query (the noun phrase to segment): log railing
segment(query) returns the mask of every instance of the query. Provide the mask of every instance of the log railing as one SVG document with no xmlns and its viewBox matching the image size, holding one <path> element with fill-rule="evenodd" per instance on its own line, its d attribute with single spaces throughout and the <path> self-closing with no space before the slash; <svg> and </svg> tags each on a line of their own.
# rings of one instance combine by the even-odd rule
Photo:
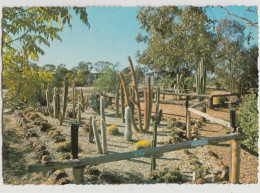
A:
<svg viewBox="0 0 260 193">
<path fill-rule="evenodd" d="M 204 105 L 205 103 L 204 101 L 191 106 L 192 107 L 188 107 L 188 99 L 186 99 L 186 134 L 188 139 L 191 139 L 191 112 L 195 114 L 205 118 L 213 123 L 219 124 L 231 130 L 231 132 L 237 132 L 241 128 L 235 126 L 235 110 L 230 110 L 230 122 L 225 121 L 211 116 L 194 108 Z M 230 147 L 231 156 L 230 157 L 230 172 L 229 170 L 230 178 L 230 183 L 235 184 L 239 183 L 240 166 L 240 162 L 241 142 L 241 138 L 239 137 L 240 138 L 235 138 L 231 140 Z"/>
</svg>

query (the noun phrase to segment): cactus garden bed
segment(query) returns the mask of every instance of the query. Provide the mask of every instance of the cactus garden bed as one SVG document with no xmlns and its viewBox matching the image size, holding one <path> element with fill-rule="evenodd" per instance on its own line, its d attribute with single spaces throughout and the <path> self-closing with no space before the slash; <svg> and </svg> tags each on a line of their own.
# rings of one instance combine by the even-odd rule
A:
<svg viewBox="0 0 260 193">
<path fill-rule="evenodd" d="M 41 113 L 31 112 L 25 112 L 22 110 L 16 110 L 14 114 L 8 114 L 4 111 L 4 125 L 3 129 L 4 133 L 4 183 L 9 184 L 60 184 L 73 183 L 73 177 L 71 169 L 52 171 L 35 174 L 28 174 L 25 169 L 29 164 L 42 163 L 50 161 L 58 161 L 71 159 L 69 146 L 70 136 L 70 128 L 71 118 L 67 118 L 63 121 L 63 125 L 59 127 L 59 120 L 46 116 Z M 208 147 L 204 146 L 195 149 L 183 150 L 156 155 L 156 169 L 154 173 L 150 175 L 151 161 L 151 157 L 146 157 L 101 164 L 96 166 L 87 166 L 84 173 L 85 184 L 103 184 L 134 183 L 138 184 L 143 183 L 227 183 L 225 176 L 220 175 L 228 175 L 224 172 L 228 163 L 211 153 Z M 115 135 L 107 135 L 107 148 L 109 154 L 123 152 L 134 151 L 138 141 L 151 141 L 153 137 L 152 134 L 152 123 L 148 133 L 139 133 L 133 132 L 132 141 L 126 142 L 124 138 L 124 125 L 121 118 L 114 118 L 115 111 L 113 106 L 106 109 L 106 127 L 113 125 L 117 127 L 119 132 Z M 177 117 L 164 119 L 158 127 L 157 146 L 163 146 L 172 143 L 177 143 L 185 140 L 181 131 L 185 125 L 183 120 L 181 120 Z M 79 158 L 99 156 L 99 154 L 95 143 L 90 143 L 88 137 L 88 132 L 85 126 L 79 128 Z M 100 129 L 99 115 L 89 108 L 82 114 L 82 125 L 89 122 L 90 117 L 97 116 L 97 120 L 98 128 Z M 194 132 L 198 134 L 197 138 L 206 136 L 205 129 L 209 125 L 205 124 L 200 128 L 195 128 L 195 121 L 194 124 Z M 205 178 L 200 179 L 196 182 L 192 182 L 193 171 L 196 171 Z M 48 123 L 49 128 L 46 130 L 41 128 L 41 122 Z M 21 152 L 21 159 L 16 159 L 13 152 Z M 174 138 L 175 135 L 180 135 L 180 139 Z M 14 135 L 7 136 L 10 131 Z M 56 139 L 62 138 L 61 142 Z M 16 144 L 12 144 L 15 139 Z M 72 107 L 69 103 L 68 108 Z M 15 165 L 20 167 L 13 167 Z"/>
</svg>

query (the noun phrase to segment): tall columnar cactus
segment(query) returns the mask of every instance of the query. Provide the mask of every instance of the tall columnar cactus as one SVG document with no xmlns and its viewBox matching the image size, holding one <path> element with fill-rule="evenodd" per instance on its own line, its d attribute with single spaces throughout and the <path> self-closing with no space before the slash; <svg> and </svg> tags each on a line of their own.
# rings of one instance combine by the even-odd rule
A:
<svg viewBox="0 0 260 193">
<path fill-rule="evenodd" d="M 72 97 L 73 111 L 73 122 L 77 121 L 76 120 L 75 105 L 76 107 L 76 98 L 75 87 L 75 83 L 73 80 L 72 87 Z"/>
<path fill-rule="evenodd" d="M 164 93 L 165 92 L 166 86 L 164 82 L 162 85 L 162 89 Z M 165 94 L 163 94 L 163 100 L 165 100 Z"/>
<path fill-rule="evenodd" d="M 85 101 L 82 88 L 80 90 L 80 96 L 81 108 L 82 112 L 84 112 L 86 108 L 88 103 L 88 98 L 87 101 Z"/>
<path fill-rule="evenodd" d="M 55 86 L 54 90 L 53 101 L 53 118 L 58 118 L 58 105 L 57 100 L 58 102 L 57 96 L 58 98 L 57 93 L 57 89 Z"/>
<path fill-rule="evenodd" d="M 115 117 L 117 117 L 118 119 L 119 115 L 119 88 L 120 87 L 116 86 L 116 92 L 115 107 Z"/>
<path fill-rule="evenodd" d="M 124 98 L 124 93 L 122 84 L 120 84 L 120 91 L 121 105 L 121 114 L 122 122 L 125 123 L 124 115 L 125 111 L 125 108 L 124 103 L 125 105 Z"/>
<path fill-rule="evenodd" d="M 52 111 L 53 112 L 51 109 L 51 104 L 50 106 L 51 100 L 51 93 L 49 85 L 47 85 L 46 96 L 46 100 L 47 104 L 48 112 L 51 117 L 53 117 Z"/>
<path fill-rule="evenodd" d="M 78 96 L 78 108 L 77 121 L 79 125 L 80 127 L 81 125 L 81 107 L 80 100 L 80 96 Z"/>
<path fill-rule="evenodd" d="M 140 131 L 138 132 L 143 132 L 142 120 L 141 113 L 141 109 L 139 97 L 138 86 L 136 79 L 136 77 L 132 62 L 130 57 L 128 55 L 128 59 L 130 67 L 130 74 L 132 77 L 132 84 L 133 84 L 132 86 L 135 93 L 135 98 L 131 97 L 130 98 L 131 102 L 137 107 L 137 111 L 138 123 L 139 128 L 136 128 Z"/>
<path fill-rule="evenodd" d="M 107 154 L 107 146 L 106 131 L 106 124 L 104 119 L 102 119 L 101 122 L 101 130 L 102 144 L 102 152 L 103 154 Z"/>
<path fill-rule="evenodd" d="M 124 77 L 122 71 L 121 73 L 120 71 L 119 76 L 121 80 L 121 84 L 124 91 L 125 98 L 125 102 L 126 106 L 130 106 L 131 105 L 130 100 L 129 93 L 128 95 L 128 90 L 125 84 Z M 131 108 L 131 116 L 133 129 L 137 132 L 139 132 L 139 130 L 135 122 L 134 117 L 134 113 Z"/>
<path fill-rule="evenodd" d="M 89 122 L 89 142 L 92 143 L 93 143 L 94 133 L 92 123 L 92 117 L 90 117 Z"/>
<path fill-rule="evenodd" d="M 126 141 L 130 141 L 132 140 L 132 136 L 131 121 L 131 110 L 129 106 L 128 105 L 125 109 L 125 125 L 124 138 Z"/>
<path fill-rule="evenodd" d="M 198 69 L 196 79 L 196 84 L 197 94 L 206 94 L 206 67 L 204 66 L 204 62 L 202 58 L 201 61 L 198 67 Z M 200 97 L 197 98 L 199 99 L 197 100 L 202 101 L 202 98 Z"/>
<path fill-rule="evenodd" d="M 67 105 L 68 91 L 68 78 L 66 77 L 64 78 L 64 82 L 63 97 L 63 101 L 62 116 L 62 121 L 65 117 Z"/>
<path fill-rule="evenodd" d="M 148 76 L 148 80 L 147 89 L 145 93 L 143 94 L 145 95 L 144 98 L 145 107 L 144 116 L 144 130 L 146 133 L 149 129 L 150 122 L 151 118 L 152 105 L 152 101 L 153 87 L 151 87 L 151 83 L 150 76 Z"/>
<path fill-rule="evenodd" d="M 100 101 L 100 109 L 101 121 L 103 119 L 105 122 L 105 101 L 104 96 L 101 96 Z"/>
<path fill-rule="evenodd" d="M 98 132 L 97 128 L 97 124 L 95 119 L 93 119 L 92 122 L 92 126 L 94 133 L 95 140 L 97 148 L 99 153 L 102 154 L 102 150 L 101 146 Z"/>
<path fill-rule="evenodd" d="M 160 114 L 159 113 L 159 109 L 160 99 L 160 89 L 161 88 L 157 87 L 156 92 L 156 115 Z"/>
</svg>

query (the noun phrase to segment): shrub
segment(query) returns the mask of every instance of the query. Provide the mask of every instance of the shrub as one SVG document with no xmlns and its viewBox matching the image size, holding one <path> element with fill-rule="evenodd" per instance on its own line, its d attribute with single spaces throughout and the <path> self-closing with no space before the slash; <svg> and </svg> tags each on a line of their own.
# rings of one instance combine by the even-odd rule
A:
<svg viewBox="0 0 260 193">
<path fill-rule="evenodd" d="M 118 135 L 119 133 L 119 131 L 117 127 L 118 126 L 112 125 L 110 126 L 109 126 L 107 130 L 107 134 L 112 135 Z"/>
<path fill-rule="evenodd" d="M 48 136 L 52 138 L 56 138 L 55 137 L 60 135 L 60 130 L 59 129 L 56 129 L 48 131 Z"/>
<path fill-rule="evenodd" d="M 237 125 L 238 125 L 242 128 L 245 135 L 245 136 L 242 143 L 247 146 L 251 149 L 255 151 L 258 151 L 258 114 L 257 97 L 256 95 L 252 93 L 244 99 L 244 100 L 239 106 L 236 121 L 237 119 Z"/>
<path fill-rule="evenodd" d="M 56 150 L 56 151 L 63 152 L 70 152 L 71 150 L 71 145 L 70 141 L 65 141 L 63 142 L 57 143 Z"/>
<path fill-rule="evenodd" d="M 143 140 L 144 141 L 141 141 L 137 142 L 135 146 L 135 150 L 146 149 L 151 148 L 151 142 Z"/>
<path fill-rule="evenodd" d="M 213 104 L 221 105 L 225 103 L 225 97 L 214 97 L 213 100 Z"/>
<path fill-rule="evenodd" d="M 166 168 L 163 170 L 159 170 L 161 171 L 156 170 L 152 172 L 152 179 L 156 181 L 158 183 L 180 183 L 184 181 L 184 177 L 183 176 L 180 172 L 179 169 L 170 169 Z"/>
</svg>

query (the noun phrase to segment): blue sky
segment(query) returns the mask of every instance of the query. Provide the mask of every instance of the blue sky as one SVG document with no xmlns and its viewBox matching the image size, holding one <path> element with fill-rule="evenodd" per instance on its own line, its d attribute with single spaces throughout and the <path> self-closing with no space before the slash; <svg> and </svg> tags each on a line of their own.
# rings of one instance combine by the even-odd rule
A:
<svg viewBox="0 0 260 193">
<path fill-rule="evenodd" d="M 140 30 L 140 25 L 135 18 L 140 7 L 88 7 L 87 9 L 90 26 L 90 28 L 88 28 L 82 24 L 77 16 L 73 15 L 72 29 L 67 28 L 60 34 L 63 41 L 52 41 L 50 47 L 44 47 L 45 55 L 40 56 L 39 65 L 41 66 L 45 64 L 55 64 L 53 65 L 65 64 L 68 69 L 77 66 L 80 61 L 90 62 L 94 63 L 98 61 L 108 61 L 112 63 L 118 63 L 123 67 L 127 67 L 128 65 L 127 57 L 130 56 L 136 66 L 135 56 L 137 51 L 145 49 L 145 45 L 142 43 L 137 43 L 135 39 Z M 243 6 L 230 6 L 227 7 L 230 12 L 238 14 L 244 17 L 247 17 L 257 21 L 257 17 L 250 13 L 244 14 L 247 7 Z M 223 9 L 217 7 L 212 7 L 207 13 L 210 18 L 219 20 L 228 16 Z M 258 40 L 258 31 L 256 27 L 246 27 L 245 31 L 247 34 L 250 30 L 253 34 L 254 39 L 252 43 L 257 44 Z"/>
</svg>

